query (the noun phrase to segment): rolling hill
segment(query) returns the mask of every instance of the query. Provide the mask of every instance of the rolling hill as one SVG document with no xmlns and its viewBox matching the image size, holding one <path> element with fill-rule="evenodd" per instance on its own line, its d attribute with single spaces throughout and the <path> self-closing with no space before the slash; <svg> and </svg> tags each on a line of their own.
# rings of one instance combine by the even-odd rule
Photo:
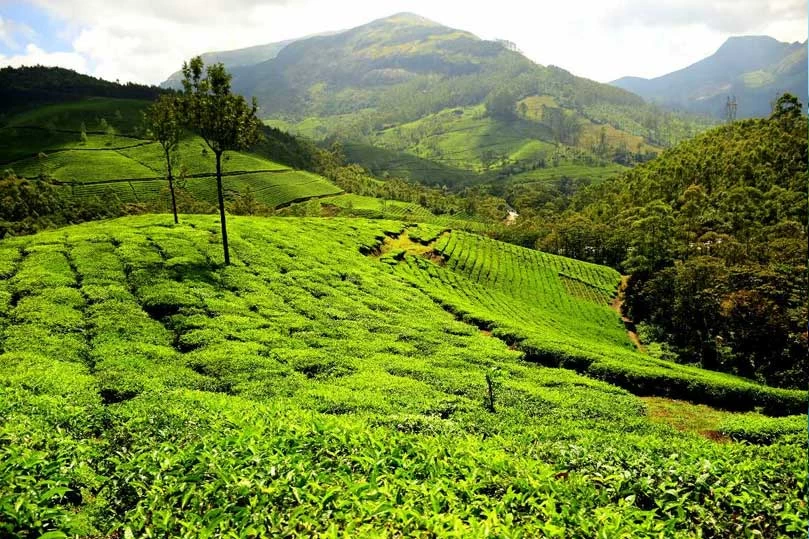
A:
<svg viewBox="0 0 809 539">
<path fill-rule="evenodd" d="M 54 67 L 37 66 L 15 68 L 9 67 L 0 68 L 0 121 L 4 121 L 6 117 L 41 104 L 62 103 L 73 100 L 80 100 L 90 96 L 126 99 L 154 100 L 160 93 L 160 88 L 131 83 L 121 84 L 81 74 L 69 69 Z"/>
<path fill-rule="evenodd" d="M 662 146 L 693 135 L 705 126 L 705 120 L 679 117 L 648 106 L 635 94 L 572 75 L 561 68 L 540 66 L 498 42 L 482 40 L 468 32 L 447 27 L 413 14 L 402 13 L 336 34 L 297 40 L 281 49 L 273 59 L 233 68 L 233 88 L 244 95 L 258 98 L 263 118 L 271 125 L 318 140 L 337 140 L 388 152 L 390 169 L 396 174 L 436 185 L 455 185 L 459 175 L 466 178 L 466 182 L 512 174 L 516 171 L 561 163 L 599 167 L 612 161 L 627 164 L 653 156 Z M 361 164 L 370 165 L 362 158 L 373 152 L 376 164 L 384 154 L 370 150 L 355 153 Z M 424 167 L 425 160 L 444 169 L 440 176 L 435 176 L 436 166 Z M 550 154 L 558 147 L 563 156 L 552 160 Z"/>
<path fill-rule="evenodd" d="M 151 101 L 120 97 L 116 95 L 157 95 L 159 89 L 123 86 L 56 68 L 3 69 L 0 77 L 9 81 L 9 89 L 18 89 L 30 98 L 15 109 L 6 113 L 0 126 L 0 167 L 11 170 L 20 177 L 35 179 L 45 175 L 49 182 L 69 188 L 73 196 L 107 198 L 124 203 L 145 203 L 169 206 L 165 177 L 165 162 L 159 144 L 147 139 L 144 132 L 142 113 Z M 273 161 L 255 152 L 229 152 L 224 159 L 225 186 L 230 196 L 250 190 L 257 201 L 270 207 L 276 207 L 315 197 L 339 194 L 342 190 L 318 175 Z M 185 189 L 194 197 L 212 204 L 216 202 L 214 157 L 201 138 L 188 134 L 180 144 L 175 168 Z"/>
<path fill-rule="evenodd" d="M 807 43 L 784 43 L 767 36 L 739 36 L 729 38 L 715 53 L 683 69 L 652 79 L 625 77 L 612 82 L 611 84 L 637 94 L 650 101 L 672 109 L 705 114 L 722 119 L 726 117 L 726 103 L 729 96 L 737 97 L 737 118 L 766 117 L 771 113 L 773 101 L 786 91 L 801 98 L 805 97 L 809 80 L 807 76 Z"/>
<path fill-rule="evenodd" d="M 806 470 L 805 419 L 709 409 L 709 433 L 680 432 L 647 416 L 657 409 L 682 414 L 706 410 L 686 403 L 635 396 L 666 395 L 778 415 L 805 412 L 806 392 L 771 389 L 739 378 L 655 360 L 635 351 L 610 304 L 620 277 L 614 270 L 496 242 L 473 234 L 393 221 L 232 217 L 229 221 L 233 265 L 223 267 L 214 216 L 186 216 L 174 227 L 164 215 L 131 217 L 70 227 L 0 243 L 0 533 L 24 536 L 337 536 L 576 536 L 689 537 L 792 536 L 803 532 L 808 521 L 800 479 Z M 560 363 L 582 372 L 543 366 Z"/>
</svg>

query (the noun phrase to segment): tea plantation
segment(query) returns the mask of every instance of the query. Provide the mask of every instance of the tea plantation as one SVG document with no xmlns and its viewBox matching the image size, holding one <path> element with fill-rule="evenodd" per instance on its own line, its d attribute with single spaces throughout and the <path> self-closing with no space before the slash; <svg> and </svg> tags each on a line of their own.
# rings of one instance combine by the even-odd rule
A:
<svg viewBox="0 0 809 539">
<path fill-rule="evenodd" d="M 141 112 L 149 103 L 144 101 L 107 98 L 93 98 L 79 101 L 43 106 L 12 116 L 0 130 L 0 167 L 13 170 L 20 177 L 35 178 L 44 175 L 59 184 L 67 185 L 75 197 L 116 197 L 124 203 L 152 203 L 158 200 L 168 207 L 165 157 L 159 144 L 143 138 Z M 320 176 L 283 165 L 253 154 L 242 152 L 227 152 L 223 162 L 226 190 L 243 194 L 248 187 L 257 201 L 272 208 L 311 198 L 339 194 L 342 190 Z M 195 197 L 213 204 L 216 200 L 214 156 L 201 138 L 190 135 L 180 142 L 174 167 L 174 174 L 181 177 L 181 184 Z"/>
<path fill-rule="evenodd" d="M 463 232 L 383 220 L 231 217 L 229 223 L 232 266 L 223 266 L 218 221 L 212 216 L 181 216 L 181 225 L 170 226 L 171 217 L 159 214 L 91 223 L 0 241 L 0 537 L 64 537 L 803 537 L 807 528 L 805 435 L 799 418 L 772 416 L 805 413 L 806 394 L 762 387 L 740 379 L 655 361 L 633 350 L 616 313 L 609 306 L 620 276 L 606 268 L 522 249 Z M 756 412 L 729 414 L 724 441 L 718 442 L 651 422 L 638 395 L 659 393 L 734 409 L 757 408 Z"/>
<path fill-rule="evenodd" d="M 333 206 L 339 210 L 341 216 L 349 216 L 371 218 L 375 219 L 382 218 L 422 222 L 450 228 L 481 232 L 486 231 L 488 224 L 465 213 L 458 213 L 451 215 L 436 215 L 419 204 L 405 202 L 397 200 L 388 200 L 367 196 L 347 193 L 335 196 L 323 198 L 320 203 L 327 206 Z"/>
</svg>

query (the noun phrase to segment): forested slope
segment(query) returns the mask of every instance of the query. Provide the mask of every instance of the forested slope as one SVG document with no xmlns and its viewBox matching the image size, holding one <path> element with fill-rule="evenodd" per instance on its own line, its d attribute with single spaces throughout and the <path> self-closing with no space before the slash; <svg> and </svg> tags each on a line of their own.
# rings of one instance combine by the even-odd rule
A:
<svg viewBox="0 0 809 539">
<path fill-rule="evenodd" d="M 537 208 L 521 207 L 523 232 L 533 230 L 539 248 L 578 258 L 608 264 L 632 275 L 627 292 L 626 312 L 637 322 L 646 322 L 650 338 L 668 343 L 680 359 L 791 387 L 805 387 L 807 383 L 807 214 L 807 122 L 795 97 L 783 96 L 775 113 L 768 119 L 739 121 L 713 130 L 681 144 L 652 161 L 578 194 L 564 213 L 552 215 Z"/>
</svg>

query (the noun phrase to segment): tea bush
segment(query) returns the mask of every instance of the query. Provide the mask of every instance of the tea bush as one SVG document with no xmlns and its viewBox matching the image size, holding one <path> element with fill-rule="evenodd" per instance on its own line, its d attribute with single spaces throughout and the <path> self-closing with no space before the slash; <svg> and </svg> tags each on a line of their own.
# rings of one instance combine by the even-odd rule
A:
<svg viewBox="0 0 809 539">
<path fill-rule="evenodd" d="M 443 265 L 408 253 L 389 264 L 373 255 L 385 239 L 406 229 L 402 223 L 381 220 L 230 218 L 232 266 L 223 266 L 215 217 L 184 215 L 180 226 L 168 225 L 162 216 L 141 216 L 81 225 L 0 242 L 0 533 L 12 537 L 255 537 L 430 536 L 453 537 L 799 537 L 807 527 L 805 438 L 778 435 L 768 444 L 718 443 L 649 422 L 644 404 L 626 389 L 575 372 L 527 362 L 522 341 L 505 342 L 520 329 L 543 347 L 562 346 L 580 355 L 593 348 L 599 359 L 620 349 L 640 370 L 643 358 L 632 351 L 617 317 L 602 301 L 614 291 L 616 275 L 610 270 L 537 253 L 530 258 L 487 239 L 419 227 L 412 235 L 439 248 L 458 243 Z M 494 412 L 488 411 L 486 374 L 497 371 Z M 594 293 L 567 292 L 560 270 Z M 492 324 L 493 335 L 459 319 Z M 721 382 L 710 373 L 701 373 L 701 383 Z"/>
</svg>

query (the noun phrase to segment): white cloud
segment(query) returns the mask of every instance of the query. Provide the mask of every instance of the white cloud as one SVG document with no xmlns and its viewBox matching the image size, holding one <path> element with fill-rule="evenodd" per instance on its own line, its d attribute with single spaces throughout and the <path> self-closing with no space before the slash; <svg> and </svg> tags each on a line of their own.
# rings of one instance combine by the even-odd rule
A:
<svg viewBox="0 0 809 539">
<path fill-rule="evenodd" d="M 642 0 L 624 0 L 611 6 L 607 14 L 607 21 L 612 25 L 638 24 L 661 28 L 688 26 L 698 23 L 710 29 L 728 33 L 748 33 L 775 21 L 792 21 L 805 27 L 807 15 L 807 5 L 805 0 L 660 0 L 653 2 Z"/>
<path fill-rule="evenodd" d="M 25 52 L 22 54 L 7 56 L 0 55 L 0 65 L 15 67 L 40 65 L 47 66 L 58 66 L 68 68 L 83 73 L 89 73 L 87 60 L 81 55 L 74 52 L 61 52 L 49 53 L 32 44 L 28 44 L 25 48 Z"/>
<path fill-rule="evenodd" d="M 151 0 L 120 2 L 106 0 L 31 0 L 37 6 L 63 22 L 65 35 L 69 35 L 73 50 L 67 53 L 73 63 L 79 55 L 98 77 L 157 84 L 179 68 L 184 60 L 201 52 L 239 48 L 356 26 L 399 11 L 412 11 L 446 25 L 471 31 L 484 38 L 504 38 L 515 42 L 532 59 L 540 63 L 557 65 L 579 75 L 606 82 L 624 75 L 654 76 L 678 69 L 713 53 L 730 34 L 760 33 L 791 41 L 806 39 L 806 5 L 803 0 L 660 0 L 655 3 L 644 0 L 572 0 L 528 3 L 523 0 L 501 0 L 497 3 L 473 4 L 463 0 L 345 0 L 337 3 L 330 0 Z"/>
<path fill-rule="evenodd" d="M 20 40 L 26 41 L 30 41 L 34 38 L 36 34 L 32 28 L 25 24 L 5 18 L 0 15 L 0 42 L 8 48 L 12 50 L 17 50 L 21 48 Z"/>
</svg>

